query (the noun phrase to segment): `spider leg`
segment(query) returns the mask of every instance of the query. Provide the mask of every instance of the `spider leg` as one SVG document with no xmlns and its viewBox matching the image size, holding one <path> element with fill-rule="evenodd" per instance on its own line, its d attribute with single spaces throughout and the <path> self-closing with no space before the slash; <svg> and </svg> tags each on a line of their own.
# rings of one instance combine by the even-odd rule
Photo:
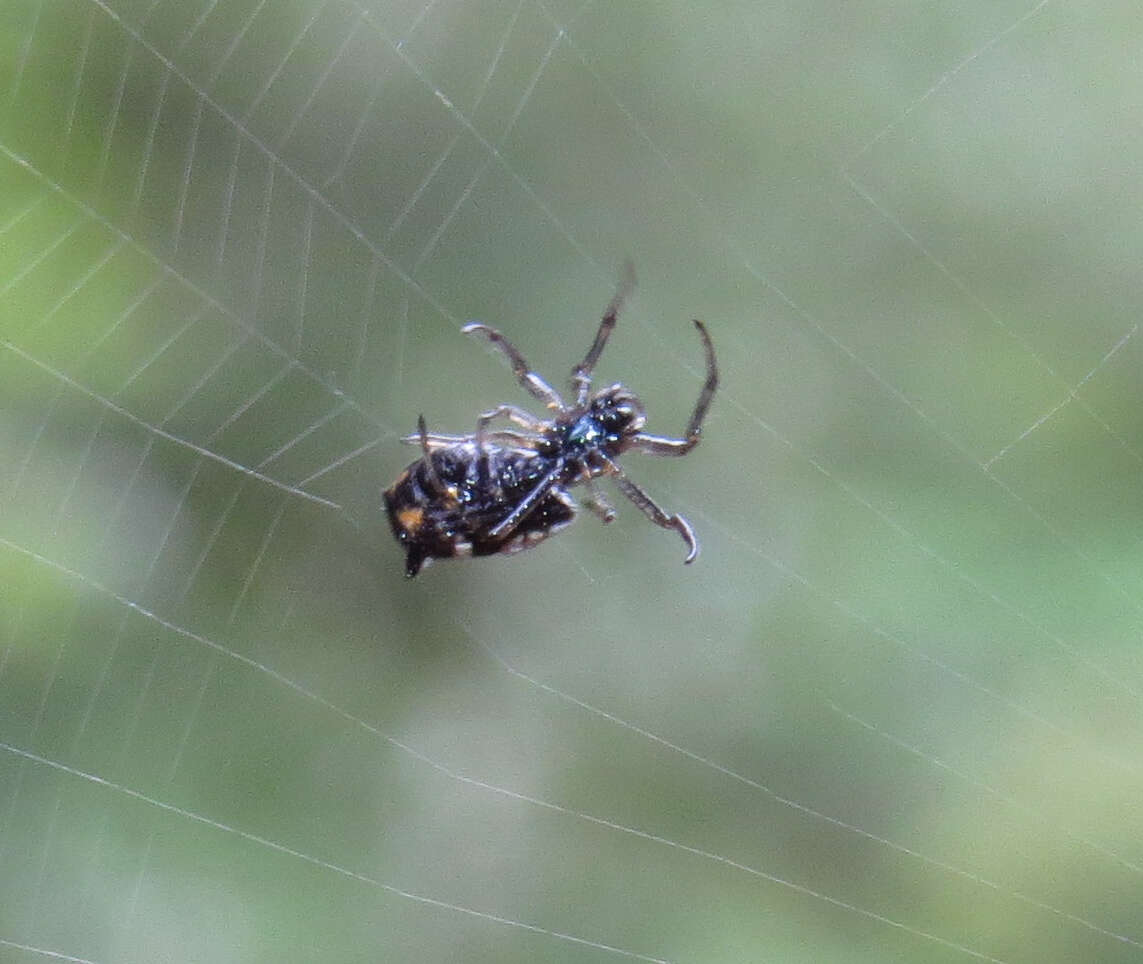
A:
<svg viewBox="0 0 1143 964">
<path fill-rule="evenodd" d="M 543 444 L 544 439 L 533 435 L 509 430 L 501 430 L 489 433 L 485 437 L 485 442 L 504 448 L 512 448 L 536 451 Z"/>
<path fill-rule="evenodd" d="M 484 441 L 488 438 L 487 427 L 496 417 L 504 417 L 530 431 L 534 436 L 543 434 L 547 428 L 546 423 L 525 410 L 511 405 L 501 405 L 496 408 L 480 415 L 477 421 L 476 440 L 477 447 L 482 449 Z"/>
<path fill-rule="evenodd" d="M 606 524 L 612 522 L 616 517 L 617 513 L 600 491 L 590 476 L 585 481 L 585 485 L 588 491 L 588 496 L 583 500 L 585 505 Z"/>
<path fill-rule="evenodd" d="M 565 407 L 560 395 L 540 376 L 530 369 L 526 361 L 516 348 L 497 330 L 489 326 L 475 322 L 463 326 L 462 333 L 477 333 L 484 336 L 506 356 L 519 383 L 524 389 L 551 409 L 562 411 Z"/>
<path fill-rule="evenodd" d="M 613 470 L 612 477 L 620 491 L 644 513 L 650 521 L 665 529 L 673 529 L 679 533 L 690 550 L 683 563 L 689 564 L 699 555 L 698 543 L 690 524 L 679 515 L 668 515 L 638 486 L 624 475 L 621 469 L 611 462 Z"/>
<path fill-rule="evenodd" d="M 630 261 L 626 261 L 617 290 L 604 312 L 593 342 L 584 359 L 573 369 L 571 377 L 571 386 L 576 395 L 576 407 L 582 407 L 586 403 L 590 390 L 593 371 L 615 325 L 618 314 L 635 284 L 634 268 Z"/>
<path fill-rule="evenodd" d="M 421 413 L 418 417 L 418 431 L 422 454 L 422 461 L 426 470 L 426 475 L 430 485 L 437 494 L 445 491 L 431 457 L 431 449 L 424 417 Z"/>
<path fill-rule="evenodd" d="M 418 433 L 401 437 L 400 441 L 405 444 L 421 445 L 426 442 L 431 449 L 441 448 L 470 441 L 467 437 L 434 433 L 427 433 L 423 436 Z"/>
<path fill-rule="evenodd" d="M 514 507 L 511 513 L 489 530 L 488 535 L 491 539 L 498 539 L 510 534 L 549 492 L 556 483 L 563 469 L 563 460 L 557 460 L 536 486 Z"/>
<path fill-rule="evenodd" d="M 514 448 L 534 451 L 543 440 L 534 436 L 510 430 L 499 430 L 485 434 L 485 442 L 505 448 Z M 428 432 L 426 439 L 430 449 L 434 450 L 472 443 L 473 436 L 448 435 Z M 406 444 L 421 445 L 421 437 L 417 434 L 402 437 L 400 441 Z"/>
<path fill-rule="evenodd" d="M 707 377 L 702 389 L 691 417 L 684 438 L 677 439 L 641 433 L 634 435 L 630 441 L 630 447 L 648 454 L 667 456 L 679 456 L 687 454 L 700 440 L 702 423 L 708 410 L 719 381 L 718 370 L 712 342 L 703 323 L 695 319 L 694 323 L 703 341 L 706 359 Z"/>
</svg>

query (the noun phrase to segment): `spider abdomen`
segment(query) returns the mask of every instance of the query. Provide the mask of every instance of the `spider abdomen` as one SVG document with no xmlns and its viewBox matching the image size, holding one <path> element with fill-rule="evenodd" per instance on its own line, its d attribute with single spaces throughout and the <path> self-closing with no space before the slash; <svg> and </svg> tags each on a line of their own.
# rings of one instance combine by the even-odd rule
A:
<svg viewBox="0 0 1143 964">
<path fill-rule="evenodd" d="M 463 443 L 431 451 L 432 471 L 422 458 L 410 465 L 383 495 L 392 532 L 406 551 L 406 575 L 413 578 L 430 559 L 510 553 L 528 548 L 570 523 L 575 517 L 575 504 L 562 487 L 553 487 L 512 530 L 502 535 L 492 535 L 493 529 L 537 486 L 554 464 L 554 460 L 537 453 L 486 445 L 483 457 L 472 443 Z"/>
</svg>

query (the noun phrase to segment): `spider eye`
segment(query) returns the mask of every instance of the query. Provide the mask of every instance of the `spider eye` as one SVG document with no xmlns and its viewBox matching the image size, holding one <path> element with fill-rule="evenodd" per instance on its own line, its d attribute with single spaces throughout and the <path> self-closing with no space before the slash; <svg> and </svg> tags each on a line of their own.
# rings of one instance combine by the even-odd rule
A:
<svg viewBox="0 0 1143 964">
<path fill-rule="evenodd" d="M 594 406 L 596 417 L 601 425 L 609 434 L 618 435 L 631 430 L 639 431 L 645 421 L 645 415 L 642 405 L 633 394 L 617 385 L 603 393 L 598 397 Z"/>
</svg>

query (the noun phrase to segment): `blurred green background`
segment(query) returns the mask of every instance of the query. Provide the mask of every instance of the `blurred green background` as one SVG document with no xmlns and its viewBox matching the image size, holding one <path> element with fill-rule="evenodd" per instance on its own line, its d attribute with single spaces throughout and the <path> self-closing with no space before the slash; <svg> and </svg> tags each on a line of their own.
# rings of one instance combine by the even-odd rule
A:
<svg viewBox="0 0 1143 964">
<path fill-rule="evenodd" d="M 643 3 L 282 0 L 7 0 L 0 12 L 0 961 L 438 961 L 1143 962 L 1142 346 L 1143 97 L 1135 3 Z M 621 517 L 605 529 L 592 516 L 526 555 L 434 566 L 409 583 L 380 511 L 380 492 L 414 455 L 398 441 L 422 412 L 437 431 L 469 432 L 479 410 L 528 402 L 499 358 L 458 330 L 471 317 L 498 326 L 557 385 L 583 353 L 628 256 L 641 280 L 598 371 L 640 392 L 654 432 L 679 433 L 700 387 L 703 359 L 689 319 L 707 320 L 724 373 L 701 447 L 685 460 L 625 459 L 630 475 L 698 530 L 703 556 L 685 568 L 683 544 L 613 495 Z"/>
</svg>

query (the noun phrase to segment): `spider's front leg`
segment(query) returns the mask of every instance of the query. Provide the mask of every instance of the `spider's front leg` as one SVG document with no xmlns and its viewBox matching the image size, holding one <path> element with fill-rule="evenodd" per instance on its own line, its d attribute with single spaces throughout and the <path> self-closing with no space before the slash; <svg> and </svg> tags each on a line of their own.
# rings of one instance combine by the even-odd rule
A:
<svg viewBox="0 0 1143 964">
<path fill-rule="evenodd" d="M 616 323 L 618 315 L 635 284 L 634 266 L 628 260 L 624 265 L 623 272 L 616 292 L 603 314 L 593 342 L 584 359 L 573 369 L 571 377 L 571 386 L 576 395 L 576 407 L 583 407 L 587 401 L 590 391 L 594 369 Z"/>
<path fill-rule="evenodd" d="M 667 456 L 680 456 L 686 454 L 697 445 L 700 439 L 702 424 L 718 385 L 719 375 L 713 347 L 710 337 L 703 323 L 696 319 L 694 323 L 703 341 L 706 361 L 707 377 L 702 389 L 691 417 L 684 438 L 678 439 L 641 433 L 634 435 L 629 442 L 630 447 L 648 454 Z"/>
<path fill-rule="evenodd" d="M 543 402 L 547 407 L 557 411 L 563 411 L 565 406 L 559 394 L 540 376 L 529 368 L 528 364 L 518 350 L 497 330 L 481 323 L 473 322 L 462 327 L 462 332 L 468 334 L 481 334 L 503 353 L 508 360 L 520 385 L 534 397 Z"/>
</svg>

